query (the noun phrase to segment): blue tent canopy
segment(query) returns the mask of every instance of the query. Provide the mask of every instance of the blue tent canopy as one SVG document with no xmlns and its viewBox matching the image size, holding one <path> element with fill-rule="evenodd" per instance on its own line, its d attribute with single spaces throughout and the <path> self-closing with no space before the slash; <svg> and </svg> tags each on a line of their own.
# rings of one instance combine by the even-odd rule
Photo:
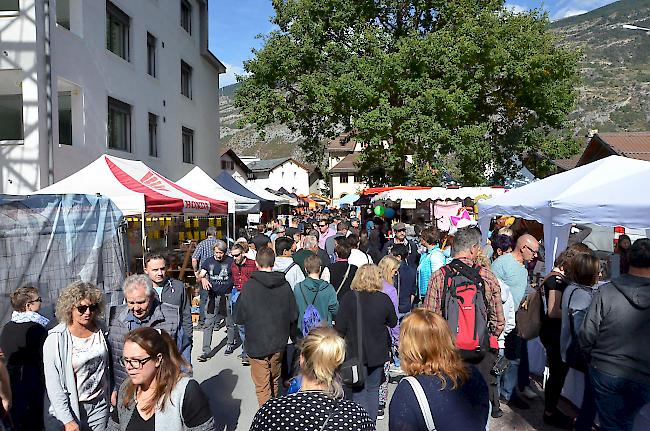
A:
<svg viewBox="0 0 650 431">
<path fill-rule="evenodd" d="M 233 193 L 246 197 L 259 200 L 260 204 L 260 210 L 263 211 L 271 210 L 275 207 L 275 202 L 261 198 L 252 192 L 226 172 L 221 172 L 215 180 L 220 186 Z"/>
</svg>

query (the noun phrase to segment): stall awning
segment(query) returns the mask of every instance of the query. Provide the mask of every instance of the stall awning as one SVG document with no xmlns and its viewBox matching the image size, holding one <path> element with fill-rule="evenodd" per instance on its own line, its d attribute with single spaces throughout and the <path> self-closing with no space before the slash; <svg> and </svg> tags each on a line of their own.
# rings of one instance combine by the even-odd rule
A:
<svg viewBox="0 0 650 431">
<path fill-rule="evenodd" d="M 257 200 L 260 202 L 260 210 L 265 211 L 273 209 L 275 202 L 260 194 L 256 193 L 238 181 L 226 172 L 221 172 L 215 180 L 220 186 L 231 192 L 244 197 Z"/>
<path fill-rule="evenodd" d="M 124 159 L 108 155 L 102 155 L 96 160 L 77 172 L 58 182 L 33 193 L 36 194 L 71 194 L 69 193 L 100 195 L 110 198 L 125 215 L 135 215 L 145 213 L 157 213 L 161 214 L 178 213 L 205 214 L 228 214 L 228 202 L 210 198 L 193 192 L 178 185 L 150 168 L 141 161 Z"/>
<path fill-rule="evenodd" d="M 223 199 L 229 201 L 229 212 L 248 214 L 249 213 L 258 213 L 260 210 L 260 200 L 247 197 L 231 192 L 220 185 L 215 181 L 204 171 L 200 167 L 196 166 L 187 174 L 175 183 L 186 188 L 190 188 L 202 194 L 210 197 Z"/>
</svg>

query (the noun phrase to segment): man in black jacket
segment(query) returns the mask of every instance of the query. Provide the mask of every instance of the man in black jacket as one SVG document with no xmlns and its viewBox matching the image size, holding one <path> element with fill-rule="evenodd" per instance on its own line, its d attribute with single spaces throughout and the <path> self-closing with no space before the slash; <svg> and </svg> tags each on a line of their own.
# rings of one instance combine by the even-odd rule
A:
<svg viewBox="0 0 650 431">
<path fill-rule="evenodd" d="M 589 308 L 581 329 L 578 333 L 578 338 L 584 353 L 589 357 L 590 365 L 589 375 L 595 394 L 598 413 L 602 430 L 631 430 L 636 415 L 645 404 L 650 403 L 650 349 L 647 345 L 650 335 L 650 240 L 644 238 L 634 242 L 629 251 L 629 272 L 600 287 Z"/>
<path fill-rule="evenodd" d="M 166 271 L 166 259 L 162 254 L 156 253 L 148 253 L 144 259 L 144 272 L 150 279 L 160 302 L 177 306 L 179 309 L 179 317 L 182 329 L 185 335 L 189 340 L 190 344 L 181 354 L 188 363 L 191 363 L 191 353 L 193 338 L 193 326 L 191 312 L 191 304 L 184 285 L 181 281 L 167 276 Z"/>
<path fill-rule="evenodd" d="M 298 310 L 293 292 L 283 273 L 272 271 L 275 261 L 274 252 L 267 247 L 258 251 L 256 259 L 258 270 L 253 272 L 250 279 L 244 286 L 239 297 L 235 314 L 235 323 L 246 327 L 245 347 L 250 358 L 251 376 L 254 384 L 259 405 L 261 406 L 270 398 L 279 396 L 279 384 L 282 362 L 282 356 L 289 337 L 295 341 L 298 334 L 297 326 Z"/>
<path fill-rule="evenodd" d="M 393 238 L 385 243 L 382 250 L 382 257 L 392 253 L 393 246 L 397 244 L 402 244 L 406 246 L 408 250 L 408 255 L 406 261 L 411 268 L 417 269 L 419 262 L 420 254 L 419 256 L 417 244 L 413 241 L 406 238 L 406 225 L 400 222 L 393 225 Z"/>
</svg>

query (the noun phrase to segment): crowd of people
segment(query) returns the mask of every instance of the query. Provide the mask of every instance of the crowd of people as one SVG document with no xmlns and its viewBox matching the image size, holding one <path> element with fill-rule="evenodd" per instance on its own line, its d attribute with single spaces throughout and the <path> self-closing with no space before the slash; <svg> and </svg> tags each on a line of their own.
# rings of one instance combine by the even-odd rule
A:
<svg viewBox="0 0 650 431">
<path fill-rule="evenodd" d="M 210 227 L 191 258 L 200 294 L 199 326 L 192 326 L 191 300 L 183 283 L 168 276 L 165 253 L 150 253 L 144 257 L 143 274 L 128 276 L 122 285 L 124 304 L 106 308 L 103 292 L 90 283 L 75 281 L 58 295 L 54 316 L 44 317 L 40 292 L 33 286 L 20 287 L 10 296 L 13 315 L 0 334 L 0 413 L 6 430 L 214 430 L 215 426 L 208 398 L 192 375 L 193 331 L 204 332 L 199 362 L 211 361 L 216 352 L 212 345 L 213 331 L 225 325 L 227 337 L 224 355 L 233 355 L 241 344 L 241 365 L 249 368 L 259 406 L 251 430 L 372 430 L 388 411 L 388 428 L 393 431 L 488 429 L 489 419 L 503 416 L 502 402 L 514 409 L 530 409 L 528 398 L 538 397 L 529 372 L 527 327 L 535 323 L 546 354 L 548 376 L 544 388 L 543 422 L 560 429 L 632 430 L 637 413 L 650 401 L 650 351 L 644 343 L 650 333 L 650 240 L 619 237 L 620 277 L 605 281 L 602 261 L 585 245 L 576 240 L 556 257 L 554 268 L 540 281 L 534 275 L 542 241 L 523 226 L 494 226 L 487 247 L 477 226 L 470 225 L 442 233 L 434 226 L 410 226 L 376 217 L 359 218 L 346 213 L 316 213 L 293 217 L 287 225 L 274 221 L 230 243 L 217 238 L 216 228 Z M 575 418 L 561 408 L 561 393 L 569 368 L 583 372 L 585 385 L 579 413 Z M 542 299 L 539 316 L 518 312 L 536 294 Z M 388 381 L 400 380 L 389 401 Z"/>
</svg>

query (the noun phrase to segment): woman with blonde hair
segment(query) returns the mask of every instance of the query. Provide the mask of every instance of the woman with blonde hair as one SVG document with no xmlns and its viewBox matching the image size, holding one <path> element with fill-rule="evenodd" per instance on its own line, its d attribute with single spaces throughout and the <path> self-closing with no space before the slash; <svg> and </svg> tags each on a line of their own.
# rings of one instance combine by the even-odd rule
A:
<svg viewBox="0 0 650 431">
<path fill-rule="evenodd" d="M 112 411 L 109 423 L 109 431 L 144 431 L 165 430 L 186 431 L 190 430 L 215 431 L 214 421 L 207 398 L 196 381 L 184 375 L 181 370 L 189 366 L 179 353 L 175 342 L 166 331 L 147 327 L 141 327 L 128 333 L 125 338 L 123 354 L 120 360 L 126 369 L 129 376 L 119 388 L 117 407 Z"/>
<path fill-rule="evenodd" d="M 264 404 L 255 415 L 251 428 L 252 431 L 281 430 L 285 431 L 324 430 L 375 430 L 374 424 L 367 413 L 358 405 L 351 401 L 343 399 L 343 389 L 337 371 L 345 359 L 345 341 L 331 327 L 316 327 L 302 341 L 300 347 L 300 364 L 302 379 L 302 385 L 300 391 L 285 397 L 271 399 Z M 300 416 L 295 412 L 309 412 Z M 280 423 L 279 418 L 284 419 Z"/>
<path fill-rule="evenodd" d="M 67 286 L 60 294 L 56 306 L 56 317 L 60 323 L 49 332 L 43 348 L 43 356 L 47 397 L 49 404 L 49 413 L 45 419 L 45 430 L 70 431 L 86 430 L 101 431 L 105 429 L 108 417 L 109 396 L 110 358 L 106 331 L 102 323 L 104 307 L 104 297 L 102 292 L 91 283 L 76 281 Z"/>
<path fill-rule="evenodd" d="M 476 368 L 463 362 L 454 344 L 453 338 L 447 322 L 439 315 L 429 310 L 419 308 L 412 311 L 402 322 L 400 351 L 401 367 L 409 377 L 401 380 L 392 397 L 389 409 L 389 431 L 425 431 L 433 428 L 439 431 L 456 430 L 485 430 L 488 418 L 489 405 L 487 385 Z"/>
<path fill-rule="evenodd" d="M 357 357 L 358 347 L 358 332 L 362 335 L 361 349 L 363 358 L 359 358 L 365 369 L 366 381 L 356 387 L 346 387 L 346 398 L 352 399 L 366 410 L 374 423 L 376 421 L 379 405 L 379 389 L 384 376 L 384 364 L 389 360 L 391 341 L 387 327 L 392 328 L 397 325 L 397 315 L 393 304 L 388 296 L 382 292 L 382 276 L 379 269 L 376 265 L 366 264 L 358 269 L 351 284 L 352 292 L 342 298 L 335 321 L 335 328 L 346 341 L 347 351 L 352 357 Z M 357 312 L 361 315 L 361 331 L 357 327 Z"/>
</svg>

